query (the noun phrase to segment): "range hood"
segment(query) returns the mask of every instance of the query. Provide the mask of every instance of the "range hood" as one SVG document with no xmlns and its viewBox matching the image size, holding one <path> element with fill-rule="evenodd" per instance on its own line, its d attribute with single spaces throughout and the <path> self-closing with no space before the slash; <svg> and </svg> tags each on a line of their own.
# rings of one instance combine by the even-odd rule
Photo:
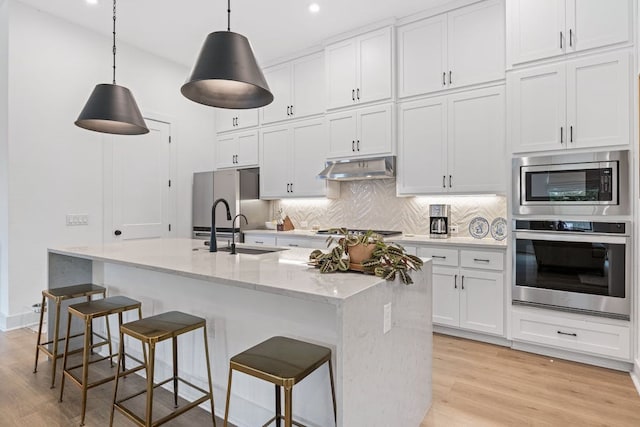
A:
<svg viewBox="0 0 640 427">
<path fill-rule="evenodd" d="M 395 177 L 395 156 L 388 156 L 386 157 L 381 157 L 361 159 L 349 159 L 330 161 L 326 163 L 326 167 L 318 176 L 318 178 L 331 180 L 344 181 L 374 179 L 386 179 Z"/>
</svg>

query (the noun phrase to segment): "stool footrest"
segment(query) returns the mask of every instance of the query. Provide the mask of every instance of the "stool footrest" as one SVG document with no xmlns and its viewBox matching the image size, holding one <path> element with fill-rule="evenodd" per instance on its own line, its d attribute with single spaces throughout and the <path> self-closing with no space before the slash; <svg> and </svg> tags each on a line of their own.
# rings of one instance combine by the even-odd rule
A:
<svg viewBox="0 0 640 427">
<path fill-rule="evenodd" d="M 280 415 L 277 415 L 273 417 L 262 426 L 262 427 L 266 427 L 268 426 L 278 419 L 285 421 L 283 420 L 285 420 L 284 416 Z M 293 420 L 292 419 L 292 424 L 299 427 L 306 427 L 306 426 Z"/>
</svg>

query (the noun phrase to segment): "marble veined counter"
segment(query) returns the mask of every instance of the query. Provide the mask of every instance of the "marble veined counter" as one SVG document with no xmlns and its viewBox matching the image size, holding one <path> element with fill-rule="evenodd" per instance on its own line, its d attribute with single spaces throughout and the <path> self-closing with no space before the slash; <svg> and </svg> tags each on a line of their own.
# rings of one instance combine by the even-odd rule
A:
<svg viewBox="0 0 640 427">
<path fill-rule="evenodd" d="M 173 310 L 180 310 L 206 319 L 214 389 L 215 413 L 224 416 L 229 358 L 272 336 L 288 336 L 331 348 L 336 390 L 338 427 L 418 427 L 430 408 L 432 396 L 432 313 L 431 262 L 427 259 L 422 271 L 412 272 L 414 284 L 407 286 L 397 280 L 391 282 L 359 273 L 323 274 L 306 264 L 310 249 L 294 249 L 258 255 L 231 255 L 226 252 L 210 253 L 201 240 L 175 239 L 125 241 L 106 245 L 49 248 L 49 288 L 92 282 L 106 287 L 108 296 L 125 295 L 142 302 L 143 317 Z M 230 410 L 230 422 L 239 427 L 262 425 L 271 418 L 274 410 L 273 385 L 242 374 L 234 374 Z M 325 364 L 294 387 L 293 419 L 310 427 L 334 426 L 328 370 Z M 180 336 L 180 374 L 188 381 L 206 389 L 207 381 L 201 332 Z M 167 346 L 157 351 L 156 380 L 171 377 L 171 344 L 159 343 Z M 140 346 L 128 343 L 129 353 L 142 359 Z M 111 319 L 112 341 L 118 342 L 116 319 Z M 189 399 L 197 396 L 186 387 L 180 387 L 180 394 Z M 125 313 L 125 321 L 136 320 L 136 313 Z M 106 328 L 96 323 L 95 331 L 105 333 Z M 61 329 L 67 324 L 64 310 Z"/>
</svg>

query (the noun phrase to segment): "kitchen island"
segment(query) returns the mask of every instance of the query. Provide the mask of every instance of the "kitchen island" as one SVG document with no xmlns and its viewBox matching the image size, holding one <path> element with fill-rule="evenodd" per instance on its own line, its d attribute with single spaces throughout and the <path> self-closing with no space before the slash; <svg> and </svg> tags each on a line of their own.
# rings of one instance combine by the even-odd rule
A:
<svg viewBox="0 0 640 427">
<path fill-rule="evenodd" d="M 409 286 L 358 273 L 321 274 L 307 264 L 309 249 L 293 249 L 257 255 L 231 255 L 227 252 L 210 253 L 201 241 L 185 239 L 158 239 L 130 241 L 87 247 L 49 248 L 49 288 L 91 281 L 107 287 L 109 296 L 126 295 L 141 301 L 144 317 L 170 310 L 181 310 L 207 319 L 217 416 L 224 414 L 228 362 L 230 357 L 272 336 L 283 335 L 330 347 L 333 351 L 337 401 L 338 427 L 419 426 L 431 403 L 432 330 L 431 315 L 431 261 L 427 260 L 422 270 L 411 274 L 415 283 Z M 235 375 L 231 404 L 230 421 L 240 427 L 261 425 L 272 416 L 274 405 L 273 388 L 270 384 L 242 375 Z M 294 418 L 308 426 L 333 426 L 328 369 L 324 365 L 293 389 Z M 206 372 L 202 358 L 202 338 L 199 333 L 180 341 L 180 369 L 186 380 L 206 386 Z M 170 347 L 159 350 L 156 380 L 169 377 L 171 352 Z"/>
</svg>

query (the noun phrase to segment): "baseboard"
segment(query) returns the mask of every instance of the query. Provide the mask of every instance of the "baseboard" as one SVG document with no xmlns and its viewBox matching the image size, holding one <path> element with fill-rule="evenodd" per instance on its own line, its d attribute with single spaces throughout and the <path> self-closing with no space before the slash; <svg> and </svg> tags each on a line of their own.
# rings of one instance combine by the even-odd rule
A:
<svg viewBox="0 0 640 427">
<path fill-rule="evenodd" d="M 640 359 L 635 359 L 635 363 L 634 364 L 631 372 L 630 373 L 631 378 L 638 393 L 640 396 Z"/>
<path fill-rule="evenodd" d="M 593 365 L 626 372 L 631 372 L 633 368 L 633 363 L 615 360 L 602 357 L 594 356 L 551 348 L 538 345 L 521 342 L 514 340 L 512 346 L 513 349 L 542 355 L 555 358 L 563 359 L 571 361 Z"/>
<path fill-rule="evenodd" d="M 511 347 L 511 340 L 507 340 L 506 338 L 468 331 L 434 324 L 433 327 L 433 332 L 477 341 L 480 341 L 496 345 L 507 347 Z"/>
<path fill-rule="evenodd" d="M 33 325 L 39 323 L 39 314 L 31 311 L 27 311 L 22 313 L 14 315 L 8 316 L 3 313 L 0 313 L 0 331 L 8 331 L 17 329 Z"/>
</svg>

